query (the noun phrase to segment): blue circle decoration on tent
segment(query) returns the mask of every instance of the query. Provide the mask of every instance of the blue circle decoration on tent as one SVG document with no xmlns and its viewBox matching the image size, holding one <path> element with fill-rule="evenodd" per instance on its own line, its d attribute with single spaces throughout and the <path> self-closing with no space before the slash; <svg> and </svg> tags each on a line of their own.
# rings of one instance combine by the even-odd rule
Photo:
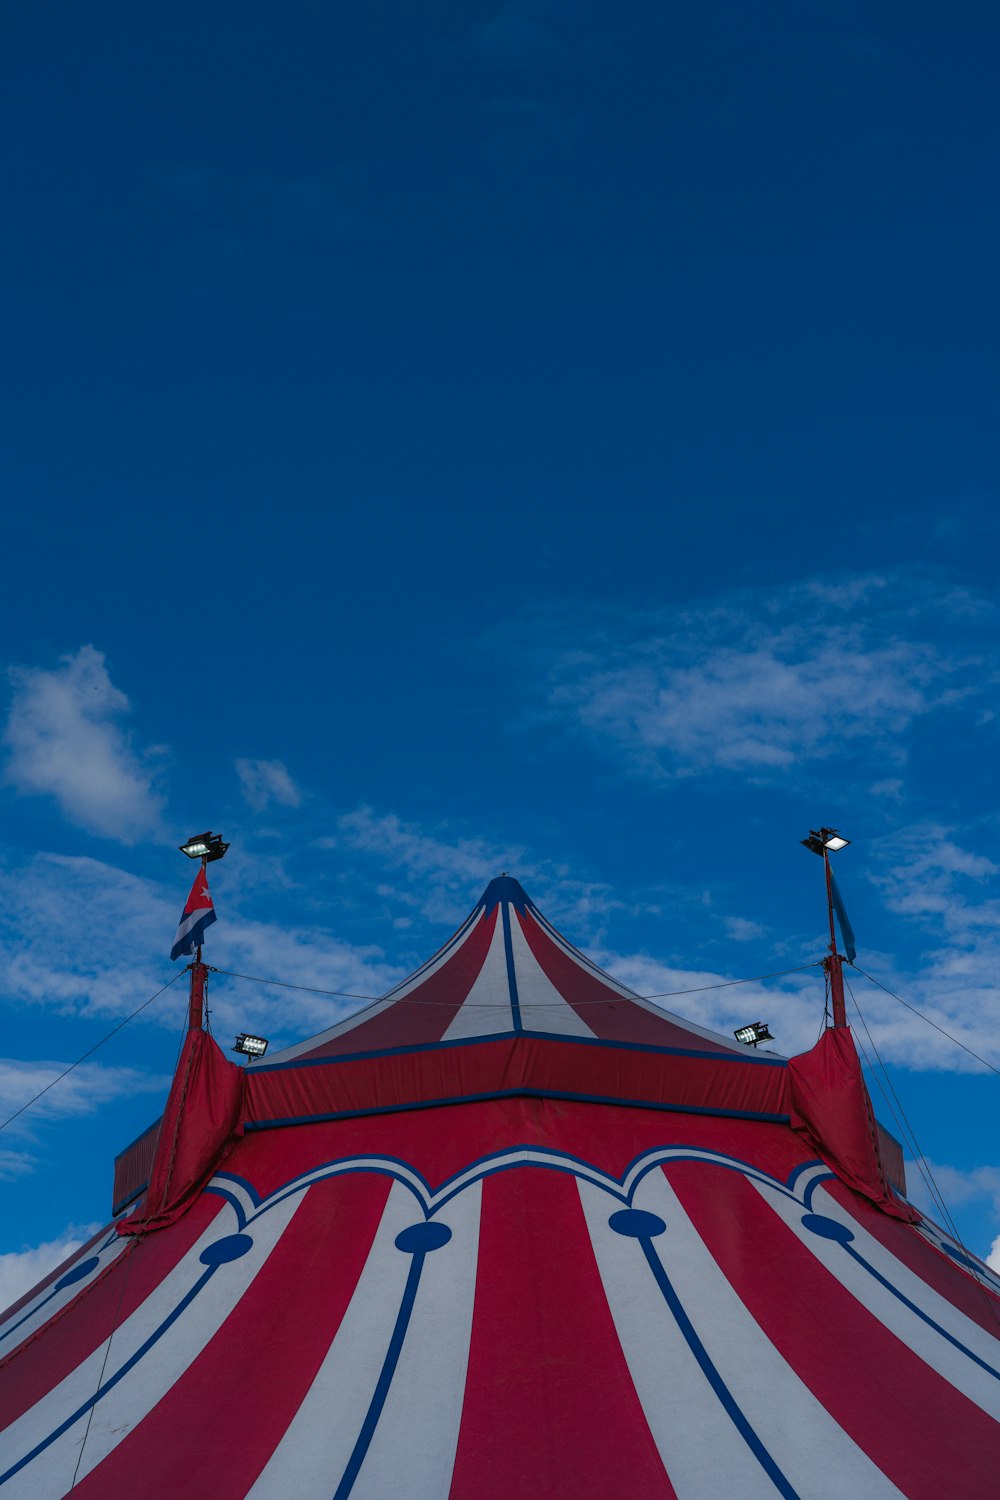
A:
<svg viewBox="0 0 1000 1500">
<path fill-rule="evenodd" d="M 808 1213 L 802 1217 L 802 1225 L 813 1233 L 823 1238 L 846 1245 L 853 1241 L 854 1236 L 853 1232 L 833 1219 L 822 1215 Z"/>
<path fill-rule="evenodd" d="M 403 1252 L 414 1254 L 429 1252 L 442 1247 L 452 1239 L 452 1231 L 447 1225 L 434 1221 L 428 1221 L 410 1226 L 402 1231 L 395 1239 L 395 1246 Z"/>
<path fill-rule="evenodd" d="M 254 1242 L 249 1235 L 238 1233 L 225 1237 L 206 1247 L 200 1255 L 200 1261 L 207 1266 L 214 1266 L 230 1262 L 240 1258 L 252 1249 Z"/>
<path fill-rule="evenodd" d="M 640 1239 L 656 1237 L 666 1231 L 666 1224 L 658 1215 L 638 1209 L 630 1208 L 618 1211 L 609 1218 L 609 1225 L 614 1231 L 622 1235 Z"/>
<path fill-rule="evenodd" d="M 55 1284 L 55 1290 L 61 1290 L 84 1279 L 89 1274 L 100 1264 L 98 1256 L 92 1256 L 79 1263 L 64 1274 Z"/>
</svg>

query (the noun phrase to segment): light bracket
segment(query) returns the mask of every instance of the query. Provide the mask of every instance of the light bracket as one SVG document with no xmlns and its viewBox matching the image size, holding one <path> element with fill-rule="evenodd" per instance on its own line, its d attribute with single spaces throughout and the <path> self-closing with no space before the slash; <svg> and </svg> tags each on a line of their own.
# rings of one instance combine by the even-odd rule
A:
<svg viewBox="0 0 1000 1500">
<path fill-rule="evenodd" d="M 218 835 L 208 831 L 203 834 L 193 836 L 183 845 L 179 847 L 181 852 L 191 859 L 204 859 L 207 863 L 223 858 L 230 845 Z"/>
<path fill-rule="evenodd" d="M 265 1054 L 269 1044 L 268 1039 L 251 1034 L 241 1033 L 236 1038 L 235 1044 L 232 1050 L 250 1057 L 261 1057 Z"/>
<path fill-rule="evenodd" d="M 848 846 L 851 841 L 842 837 L 837 829 L 824 827 L 818 830 L 810 830 L 809 836 L 801 841 L 804 847 L 821 857 L 829 853 L 836 852 Z"/>
<path fill-rule="evenodd" d="M 767 1024 L 761 1021 L 757 1021 L 735 1030 L 734 1035 L 739 1042 L 745 1045 L 755 1047 L 762 1041 L 770 1041 L 775 1040 Z"/>
</svg>

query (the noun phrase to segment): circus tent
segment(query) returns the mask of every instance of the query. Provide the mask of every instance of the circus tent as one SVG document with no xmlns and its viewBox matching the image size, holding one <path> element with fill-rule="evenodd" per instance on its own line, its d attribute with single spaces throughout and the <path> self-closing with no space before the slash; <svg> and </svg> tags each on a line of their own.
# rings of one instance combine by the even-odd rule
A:
<svg viewBox="0 0 1000 1500">
<path fill-rule="evenodd" d="M 705 1030 L 634 995 L 567 943 L 510 876 L 499 876 L 439 953 L 383 998 L 325 1032 L 243 1069 L 229 1062 L 198 1023 L 189 1032 L 162 1120 L 119 1159 L 114 1222 L 0 1320 L 0 1500 L 146 1496 L 222 1500 L 388 1500 L 620 1497 L 983 1500 L 996 1494 L 1000 1455 L 1000 1280 L 907 1202 L 898 1149 L 874 1120 L 848 1027 L 827 1028 L 814 1051 L 791 1061 Z"/>
</svg>

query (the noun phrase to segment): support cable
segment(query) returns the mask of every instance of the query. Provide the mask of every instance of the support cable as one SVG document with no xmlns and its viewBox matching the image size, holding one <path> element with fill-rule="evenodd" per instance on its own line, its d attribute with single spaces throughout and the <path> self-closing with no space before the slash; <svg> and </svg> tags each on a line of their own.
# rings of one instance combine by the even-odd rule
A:
<svg viewBox="0 0 1000 1500">
<path fill-rule="evenodd" d="M 699 993 L 757 982 L 767 979 L 805 971 L 822 965 L 821 959 L 787 969 L 738 979 L 654 994 L 642 995 L 634 991 L 634 997 L 643 1000 L 656 1000 Z M 335 998 L 348 998 L 368 1001 L 372 1004 L 391 1003 L 392 990 L 382 996 L 370 996 L 310 987 L 222 970 L 209 966 L 210 972 L 251 982 Z M 406 997 L 408 1003 L 454 1008 L 454 1001 L 436 1001 L 411 995 Z M 561 1008 L 565 1001 L 532 1003 L 531 1009 Z M 577 999 L 573 1006 L 590 1005 L 605 1005 L 609 1003 L 607 998 L 592 1000 Z M 495 1009 L 495 1002 L 471 1002 L 472 1008 Z M 630 998 L 624 995 L 616 998 Z"/>
<path fill-rule="evenodd" d="M 904 999 L 858 966 L 851 966 L 871 983 L 904 1006 L 991 1071 L 1000 1076 L 1000 1068 L 981 1056 L 966 1044 L 958 1039 L 912 1004 Z"/>
<path fill-rule="evenodd" d="M 83 1063 L 177 981 L 186 970 L 182 970 L 171 979 L 83 1054 L 41 1089 L 0 1124 L 0 1130 L 4 1129 L 29 1108 L 41 1097 Z"/>
<path fill-rule="evenodd" d="M 870 1071 L 904 1141 L 912 1150 L 915 1163 L 933 1202 L 941 1213 L 945 1226 L 965 1258 L 966 1266 L 979 1290 L 991 1319 L 1000 1331 L 1000 1312 L 977 1268 L 977 1259 L 966 1246 L 934 1176 L 932 1169 L 917 1140 L 915 1133 L 851 987 L 847 982 L 846 987 L 878 1065 L 878 1070 L 873 1065 L 863 1042 L 858 1040 Z M 879 1072 L 885 1080 L 884 1087 Z"/>
</svg>

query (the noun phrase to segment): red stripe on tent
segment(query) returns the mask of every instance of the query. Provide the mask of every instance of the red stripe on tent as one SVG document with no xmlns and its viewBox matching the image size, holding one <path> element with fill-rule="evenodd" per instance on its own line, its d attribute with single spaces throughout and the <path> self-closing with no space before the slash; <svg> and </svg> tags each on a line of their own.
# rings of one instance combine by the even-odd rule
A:
<svg viewBox="0 0 1000 1500">
<path fill-rule="evenodd" d="M 433 974 L 410 994 L 394 1002 L 384 1011 L 315 1049 L 298 1055 L 296 1061 L 388 1047 L 430 1044 L 441 1039 L 479 974 L 487 955 L 498 915 L 498 909 L 489 917 L 476 924 L 451 957 Z"/>
<path fill-rule="evenodd" d="M 137 1474 L 144 1494 L 162 1496 L 183 1495 L 188 1500 L 243 1500 L 278 1445 L 304 1399 L 339 1328 L 369 1254 L 392 1185 L 387 1178 L 355 1176 L 314 1184 L 234 1311 L 182 1377 L 137 1428 L 74 1489 L 74 1500 L 99 1500 L 134 1493 Z"/>
<path fill-rule="evenodd" d="M 838 1181 L 823 1184 L 829 1193 L 880 1243 L 929 1286 L 994 1337 L 1000 1338 L 1000 1300 L 972 1275 L 911 1228 L 888 1218 L 867 1202 L 857 1197 Z"/>
<path fill-rule="evenodd" d="M 947 1475 L 947 1495 L 970 1497 L 995 1494 L 1000 1428 L 987 1415 L 930 1368 L 834 1279 L 741 1174 L 681 1163 L 667 1169 L 668 1178 L 700 1235 L 743 1303 L 782 1356 L 844 1430 L 910 1500 L 943 1500 L 942 1478 Z"/>
<path fill-rule="evenodd" d="M 523 1169 L 487 1178 L 483 1190 L 477 1282 L 465 1399 L 450 1500 L 509 1500 L 515 1496 L 543 1496 L 548 1500 L 599 1500 L 626 1493 L 652 1500 L 674 1497 L 629 1375 L 593 1256 L 575 1180 L 558 1172 Z"/>
<path fill-rule="evenodd" d="M 598 1037 L 607 1040 L 636 1042 L 732 1055 L 732 1049 L 686 1029 L 619 995 L 582 964 L 572 958 L 550 938 L 530 913 L 515 913 L 531 951 L 549 979 L 565 1000 Z"/>
<path fill-rule="evenodd" d="M 151 1236 L 123 1252 L 107 1272 L 88 1285 L 79 1296 L 0 1365 L 5 1377 L 0 1383 L 0 1431 L 7 1426 L 74 1370 L 152 1293 L 181 1260 L 223 1206 L 219 1197 L 202 1196 L 184 1217 L 168 1229 Z M 44 1339 L 40 1334 L 58 1328 L 58 1335 Z"/>
</svg>

